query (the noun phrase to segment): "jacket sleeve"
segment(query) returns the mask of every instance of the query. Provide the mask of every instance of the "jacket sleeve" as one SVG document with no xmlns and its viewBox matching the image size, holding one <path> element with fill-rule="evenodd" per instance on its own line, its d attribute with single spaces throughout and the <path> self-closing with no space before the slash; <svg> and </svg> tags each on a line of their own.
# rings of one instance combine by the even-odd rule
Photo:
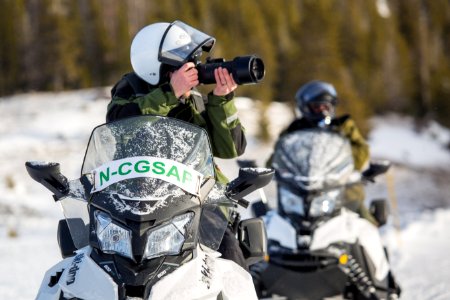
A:
<svg viewBox="0 0 450 300">
<path fill-rule="evenodd" d="M 225 159 L 229 158 L 233 158 L 243 154 L 245 150 L 246 146 L 245 130 L 240 121 L 237 114 L 237 109 L 234 102 L 233 94 L 220 97 L 209 93 L 205 112 L 207 116 L 208 124 L 214 156 Z"/>
<path fill-rule="evenodd" d="M 357 127 L 355 123 L 351 118 L 347 118 L 341 125 L 340 132 L 350 140 L 352 152 L 355 168 L 358 170 L 362 170 L 367 167 L 369 161 L 370 155 L 369 146 Z"/>
<path fill-rule="evenodd" d="M 121 81 L 112 89 L 112 99 L 107 108 L 106 120 L 108 122 L 127 117 L 144 114 L 152 114 L 166 116 L 170 110 L 178 104 L 178 100 L 175 96 L 169 84 L 164 84 L 156 88 L 152 89 L 146 94 L 142 94 L 136 95 L 131 88 L 124 83 L 120 87 Z"/>
</svg>

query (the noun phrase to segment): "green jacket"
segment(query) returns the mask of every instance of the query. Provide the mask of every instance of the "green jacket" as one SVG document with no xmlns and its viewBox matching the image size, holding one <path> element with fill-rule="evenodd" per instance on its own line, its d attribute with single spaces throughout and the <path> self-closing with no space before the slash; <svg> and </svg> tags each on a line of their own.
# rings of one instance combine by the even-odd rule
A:
<svg viewBox="0 0 450 300">
<path fill-rule="evenodd" d="M 210 139 L 213 155 L 224 159 L 237 157 L 245 151 L 246 144 L 246 140 L 243 127 L 237 115 L 237 109 L 234 103 L 233 97 L 233 93 L 225 96 L 216 96 L 211 93 L 204 97 L 196 90 L 192 90 L 191 96 L 183 101 L 184 103 L 177 99 L 169 83 L 164 83 L 158 86 L 152 86 L 143 81 L 133 73 L 128 73 L 115 85 L 111 91 L 112 100 L 108 105 L 106 118 L 108 122 L 135 115 L 150 114 L 173 117 L 195 124 L 205 129 L 208 133 Z M 228 181 L 222 172 L 216 167 L 217 179 L 221 182 L 226 182 Z"/>
<path fill-rule="evenodd" d="M 339 118 L 342 119 L 341 124 L 337 124 L 337 130 L 349 139 L 351 146 L 352 154 L 354 162 L 355 169 L 360 171 L 367 167 L 369 162 L 370 157 L 370 153 L 369 146 L 357 127 L 354 121 L 349 116 L 345 118 Z"/>
</svg>

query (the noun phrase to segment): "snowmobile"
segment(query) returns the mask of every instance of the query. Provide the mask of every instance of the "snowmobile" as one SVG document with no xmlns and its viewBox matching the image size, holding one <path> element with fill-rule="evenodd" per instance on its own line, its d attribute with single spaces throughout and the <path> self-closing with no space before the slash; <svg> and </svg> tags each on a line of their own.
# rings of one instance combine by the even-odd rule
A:
<svg viewBox="0 0 450 300">
<path fill-rule="evenodd" d="M 272 164 L 275 169 L 275 179 L 277 186 L 277 209 L 270 210 L 265 202 L 259 201 L 252 204 L 254 214 L 263 218 L 266 226 L 268 241 L 268 259 L 250 267 L 259 298 L 282 299 L 397 299 L 400 290 L 392 275 L 385 249 L 382 244 L 377 226 L 362 217 L 351 209 L 350 202 L 345 201 L 347 193 L 351 187 L 373 181 L 375 177 L 386 172 L 391 164 L 387 161 L 373 161 L 365 172 L 355 172 L 350 145 L 347 139 L 336 133 L 319 128 L 294 132 L 281 137 L 275 147 Z M 375 218 L 380 226 L 386 223 L 388 213 L 386 199 L 374 199 L 371 203 L 369 210 Z"/>
<path fill-rule="evenodd" d="M 80 179 L 69 180 L 61 173 L 59 163 L 31 161 L 25 163 L 30 176 L 52 192 L 54 200 L 61 204 L 65 218 L 58 222 L 58 241 L 63 259 L 46 272 L 37 295 L 36 299 L 99 299 L 257 299 L 250 273 L 235 262 L 221 258 L 217 250 L 227 226 L 234 225 L 237 238 L 248 265 L 260 261 L 266 253 L 266 239 L 264 225 L 261 219 L 257 218 L 240 221 L 235 211 L 238 204 L 249 205 L 242 197 L 269 183 L 273 176 L 273 170 L 241 168 L 238 177 L 227 185 L 216 183 L 214 163 L 207 133 L 200 127 L 172 118 L 147 115 L 124 119 L 98 126 L 92 131 L 83 162 Z"/>
</svg>

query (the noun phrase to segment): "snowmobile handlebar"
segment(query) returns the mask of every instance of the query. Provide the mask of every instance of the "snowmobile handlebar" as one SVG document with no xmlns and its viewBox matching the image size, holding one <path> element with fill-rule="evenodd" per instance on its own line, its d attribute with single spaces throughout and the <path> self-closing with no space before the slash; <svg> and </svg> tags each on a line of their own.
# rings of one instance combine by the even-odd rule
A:
<svg viewBox="0 0 450 300">
<path fill-rule="evenodd" d="M 375 177 L 376 177 L 387 172 L 391 166 L 392 165 L 390 161 L 386 160 L 379 160 L 377 161 L 371 161 L 368 168 L 364 171 L 362 172 L 362 176 L 363 180 L 374 182 Z"/>
</svg>

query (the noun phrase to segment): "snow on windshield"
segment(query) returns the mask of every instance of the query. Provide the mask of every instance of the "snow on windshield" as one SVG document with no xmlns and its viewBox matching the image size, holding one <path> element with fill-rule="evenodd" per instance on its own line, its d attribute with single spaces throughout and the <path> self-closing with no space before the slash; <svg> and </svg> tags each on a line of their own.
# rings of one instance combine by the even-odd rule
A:
<svg viewBox="0 0 450 300">
<path fill-rule="evenodd" d="M 81 173 L 87 173 L 102 165 L 111 161 L 131 157 L 148 156 L 168 159 L 176 161 L 192 168 L 201 173 L 206 177 L 214 177 L 213 161 L 208 138 L 206 132 L 200 128 L 178 120 L 155 116 L 140 116 L 106 124 L 96 128 L 91 136 Z M 152 178 L 132 178 L 109 186 L 106 191 L 120 194 L 128 198 L 137 198 L 158 199 L 165 196 L 169 193 L 178 195 L 184 193 L 181 189 L 163 180 Z"/>
<path fill-rule="evenodd" d="M 328 184 L 332 185 L 337 184 L 338 179 L 345 179 L 350 172 L 353 171 L 353 164 L 350 145 L 340 135 L 320 130 L 311 130 L 309 131 L 297 131 L 287 135 L 281 139 L 276 148 L 274 155 L 273 164 L 283 178 L 292 178 L 304 188 L 319 188 L 323 184 Z"/>
<path fill-rule="evenodd" d="M 172 119 L 152 116 L 135 117 L 103 125 L 95 129 L 90 140 L 83 167 L 83 173 L 88 172 L 108 161 L 129 157 L 140 156 L 151 156 L 171 159 L 191 166 L 207 173 L 211 173 L 211 170 L 204 169 L 205 165 L 204 161 L 207 156 L 211 156 L 206 133 L 202 131 L 199 127 L 195 127 L 186 123 Z"/>
</svg>

